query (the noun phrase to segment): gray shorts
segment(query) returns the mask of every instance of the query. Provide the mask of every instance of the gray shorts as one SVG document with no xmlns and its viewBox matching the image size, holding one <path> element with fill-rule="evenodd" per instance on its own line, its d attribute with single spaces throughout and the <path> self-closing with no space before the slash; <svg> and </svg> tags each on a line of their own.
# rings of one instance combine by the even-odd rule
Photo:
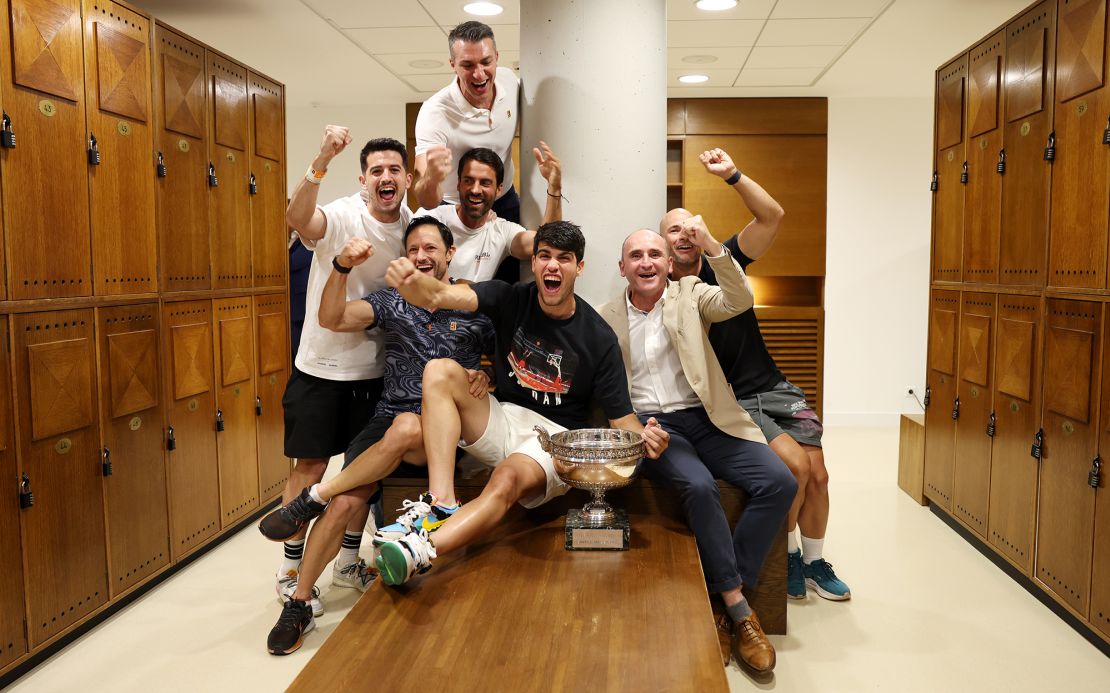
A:
<svg viewBox="0 0 1110 693">
<path fill-rule="evenodd" d="M 745 408 L 754 421 L 761 429 L 768 443 L 784 432 L 800 444 L 821 447 L 823 427 L 815 412 L 806 402 L 804 391 L 785 380 L 779 383 L 770 391 L 739 399 L 739 403 Z"/>
</svg>

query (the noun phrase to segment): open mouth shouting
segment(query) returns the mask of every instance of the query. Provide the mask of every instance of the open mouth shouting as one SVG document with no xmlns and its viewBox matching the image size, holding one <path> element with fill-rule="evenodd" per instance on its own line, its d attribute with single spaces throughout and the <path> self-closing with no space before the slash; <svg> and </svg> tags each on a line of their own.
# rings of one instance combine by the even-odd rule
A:
<svg viewBox="0 0 1110 693">
<path fill-rule="evenodd" d="M 391 183 L 382 183 L 377 189 L 377 196 L 383 205 L 389 205 L 398 200 L 397 188 L 395 184 Z"/>
<path fill-rule="evenodd" d="M 542 291 L 544 295 L 553 297 L 558 295 L 562 287 L 563 279 L 560 273 L 556 272 L 545 272 L 542 277 Z"/>
<path fill-rule="evenodd" d="M 435 264 L 432 260 L 428 259 L 418 260 L 414 263 L 414 265 L 417 271 L 427 274 L 434 275 L 435 269 L 436 269 Z"/>
</svg>

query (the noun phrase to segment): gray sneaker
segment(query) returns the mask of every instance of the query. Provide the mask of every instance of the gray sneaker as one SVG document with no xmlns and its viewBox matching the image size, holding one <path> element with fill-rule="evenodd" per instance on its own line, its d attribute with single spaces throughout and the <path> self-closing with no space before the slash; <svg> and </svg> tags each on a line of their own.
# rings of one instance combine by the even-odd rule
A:
<svg viewBox="0 0 1110 693">
<path fill-rule="evenodd" d="M 276 584 L 276 590 L 279 603 L 286 604 L 291 600 L 296 590 L 298 582 L 298 577 L 295 573 L 294 575 L 278 576 Z M 313 616 L 318 617 L 324 613 L 324 608 L 319 598 L 320 594 L 319 589 L 313 585 L 310 600 L 307 601 L 311 607 Z"/>
<path fill-rule="evenodd" d="M 333 569 L 332 586 L 357 589 L 361 592 L 365 592 L 378 577 L 378 572 L 368 567 L 364 560 L 360 558 L 357 562 L 351 563 L 341 567 L 338 562 L 333 563 Z"/>
</svg>

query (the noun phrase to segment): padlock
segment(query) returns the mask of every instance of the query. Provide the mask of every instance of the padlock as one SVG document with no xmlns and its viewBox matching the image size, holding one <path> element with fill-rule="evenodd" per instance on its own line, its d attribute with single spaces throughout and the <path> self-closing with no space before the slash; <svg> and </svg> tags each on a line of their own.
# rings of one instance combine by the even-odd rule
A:
<svg viewBox="0 0 1110 693">
<path fill-rule="evenodd" d="M 97 140 L 93 134 L 90 134 L 88 142 L 89 143 L 88 150 L 88 163 L 91 165 L 97 166 L 101 164 L 101 156 L 98 148 L 98 144 Z"/>
<path fill-rule="evenodd" d="M 992 411 L 990 415 L 986 431 L 987 436 L 993 438 L 996 432 L 996 414 Z"/>
<path fill-rule="evenodd" d="M 960 404 L 960 400 L 958 396 L 957 396 L 954 401 L 951 417 L 954 420 L 958 420 L 959 416 Z"/>
<path fill-rule="evenodd" d="M 218 181 L 215 170 L 214 164 L 210 162 L 208 165 L 208 183 L 209 187 L 218 187 Z"/>
<path fill-rule="evenodd" d="M 2 121 L 2 126 L 0 126 L 0 147 L 13 150 L 16 146 L 16 137 L 12 127 L 11 117 L 5 112 L 3 112 Z"/>
<path fill-rule="evenodd" d="M 931 181 L 930 186 L 930 192 L 938 192 L 938 171 L 934 170 Z"/>
<path fill-rule="evenodd" d="M 176 441 L 173 427 L 169 425 L 167 432 L 167 436 L 166 447 L 168 451 L 172 451 L 176 449 Z"/>
<path fill-rule="evenodd" d="M 19 503 L 21 509 L 26 509 L 32 507 L 34 504 L 34 497 L 30 487 L 30 482 L 26 473 L 23 473 L 20 486 Z"/>
<path fill-rule="evenodd" d="M 113 470 L 109 448 L 105 447 L 102 451 L 102 473 L 105 477 L 113 475 Z"/>
<path fill-rule="evenodd" d="M 221 409 L 217 409 L 216 426 L 216 432 L 223 432 L 225 429 L 225 422 L 224 422 Z"/>
<path fill-rule="evenodd" d="M 1100 456 L 1095 456 L 1092 465 L 1092 469 L 1089 473 L 1088 478 L 1088 485 L 1093 488 L 1098 489 L 1101 484 L 1101 463 Z"/>
<path fill-rule="evenodd" d="M 163 154 L 160 150 L 157 154 L 157 164 L 156 169 L 157 173 L 157 177 L 161 178 L 165 178 L 167 175 L 167 171 Z"/>
<path fill-rule="evenodd" d="M 249 180 L 249 194 L 253 196 L 253 195 L 257 195 L 258 191 L 255 175 L 251 172 Z"/>
<path fill-rule="evenodd" d="M 923 401 L 923 406 L 927 409 L 930 403 L 931 397 L 931 389 L 928 385 L 926 388 L 925 393 Z"/>
<path fill-rule="evenodd" d="M 1043 441 L 1043 429 L 1040 429 L 1035 435 L 1035 439 L 1031 449 L 1031 456 L 1035 459 L 1041 460 L 1042 457 Z"/>
<path fill-rule="evenodd" d="M 256 396 L 255 410 L 256 416 L 262 416 L 262 404 L 259 396 Z"/>
<path fill-rule="evenodd" d="M 1049 135 L 1047 144 L 1044 153 L 1044 160 L 1048 162 L 1054 161 L 1056 153 L 1056 142 L 1055 133 L 1053 130 Z"/>
<path fill-rule="evenodd" d="M 997 164 L 997 171 L 1000 175 L 1004 174 L 1006 169 L 1005 152 L 1004 148 L 1000 150 L 998 163 Z"/>
<path fill-rule="evenodd" d="M 1105 145 L 1110 145 L 1110 117 L 1108 117 L 1107 126 L 1104 132 L 1102 142 Z"/>
<path fill-rule="evenodd" d="M 966 160 L 963 164 L 962 171 L 960 176 L 960 180 L 961 184 L 967 184 L 969 179 L 969 174 L 968 163 Z"/>
</svg>

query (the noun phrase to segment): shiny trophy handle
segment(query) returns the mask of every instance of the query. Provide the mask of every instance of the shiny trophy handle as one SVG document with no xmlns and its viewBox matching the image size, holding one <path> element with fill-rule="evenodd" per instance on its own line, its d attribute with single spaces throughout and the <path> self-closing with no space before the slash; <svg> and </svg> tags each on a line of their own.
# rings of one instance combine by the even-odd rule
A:
<svg viewBox="0 0 1110 693">
<path fill-rule="evenodd" d="M 550 454 L 552 451 L 552 445 L 550 436 L 544 427 L 540 425 L 535 425 L 532 429 L 536 432 L 540 444 L 543 451 Z"/>
</svg>

